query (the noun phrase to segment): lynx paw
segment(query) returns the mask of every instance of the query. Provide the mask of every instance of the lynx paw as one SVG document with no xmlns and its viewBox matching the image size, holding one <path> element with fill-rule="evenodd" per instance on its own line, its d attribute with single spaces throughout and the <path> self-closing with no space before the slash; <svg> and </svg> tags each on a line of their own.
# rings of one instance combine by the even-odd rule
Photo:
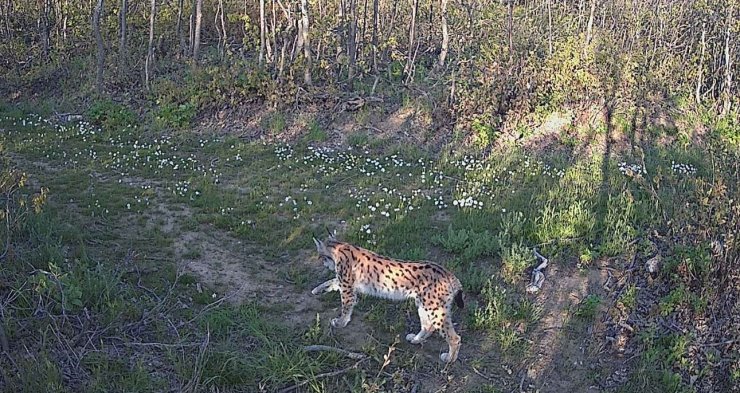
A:
<svg viewBox="0 0 740 393">
<path fill-rule="evenodd" d="M 456 360 L 457 359 L 450 359 L 450 357 L 449 353 L 442 353 L 440 356 L 441 361 L 445 363 L 450 363 Z"/>
<path fill-rule="evenodd" d="M 338 328 L 342 328 L 344 327 L 349 323 L 349 319 L 346 320 L 340 317 L 341 318 L 335 318 L 331 320 L 331 323 L 332 327 Z"/>
</svg>

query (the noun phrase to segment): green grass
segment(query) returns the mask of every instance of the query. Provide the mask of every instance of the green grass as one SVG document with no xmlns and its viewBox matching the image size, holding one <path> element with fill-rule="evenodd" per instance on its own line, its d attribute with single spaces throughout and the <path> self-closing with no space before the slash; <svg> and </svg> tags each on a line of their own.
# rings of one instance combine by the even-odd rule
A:
<svg viewBox="0 0 740 393">
<path fill-rule="evenodd" d="M 593 269 L 596 262 L 649 258 L 659 251 L 649 239 L 657 232 L 678 240 L 661 248 L 665 263 L 659 278 L 674 285 L 659 296 L 656 313 L 666 316 L 687 309 L 699 315 L 707 310 L 712 289 L 699 290 L 714 270 L 710 243 L 693 228 L 717 232 L 733 213 L 729 201 L 738 195 L 732 176 L 733 155 L 719 156 L 712 166 L 705 154 L 688 146 L 654 147 L 636 155 L 580 157 L 538 154 L 516 147 L 484 157 L 444 151 L 440 156 L 357 133 L 348 135 L 350 148 L 327 149 L 308 145 L 327 140 L 326 131 L 312 121 L 303 142 L 295 145 L 266 145 L 218 135 L 169 134 L 127 124 L 135 121 L 123 106 L 104 101 L 93 106 L 90 116 L 103 128 L 82 124 L 51 125 L 38 116 L 5 106 L 0 107 L 0 146 L 31 179 L 13 196 L 19 222 L 12 234 L 13 260 L 1 274 L 3 295 L 16 294 L 5 322 L 10 339 L 18 339 L 29 326 L 48 335 L 54 327 L 52 318 L 31 318 L 38 303 L 52 315 L 91 316 L 95 328 L 111 331 L 101 348 L 108 350 L 123 343 L 133 345 L 121 356 L 105 352 L 82 358 L 91 391 L 106 391 L 115 386 L 137 391 L 158 391 L 164 380 L 149 371 L 145 362 L 123 362 L 127 355 L 164 359 L 173 367 L 167 376 L 181 382 L 196 381 L 202 386 L 246 390 L 264 386 L 280 388 L 347 365 L 345 360 L 330 354 L 304 354 L 300 345 L 331 342 L 324 320 L 311 318 L 297 328 L 281 322 L 292 309 L 254 303 L 208 308 L 220 284 L 198 293 L 199 277 L 187 272 L 173 288 L 178 266 L 211 257 L 201 244 L 187 244 L 176 251 L 177 238 L 184 232 L 214 233 L 249 246 L 244 261 L 264 260 L 287 297 L 306 292 L 320 280 L 313 267 L 296 261 L 313 249 L 311 237 L 323 234 L 326 226 L 339 230 L 340 238 L 398 259 L 432 259 L 452 270 L 462 280 L 469 306 L 462 319 L 467 342 L 491 342 L 515 362 L 527 357 L 531 336 L 545 310 L 524 292 L 527 269 L 538 264 L 531 251 L 535 246 L 564 272 Z M 686 384 L 673 368 L 683 366 L 688 337 L 662 342 L 658 337 L 645 341 L 645 352 L 637 361 L 630 387 L 664 384 L 679 390 Z M 374 336 L 367 349 L 380 358 L 395 337 L 417 328 L 412 304 L 363 299 L 357 307 Z M 61 377 L 59 360 L 45 354 L 60 350 L 50 338 L 32 341 L 38 378 L 7 376 L 11 387 L 53 391 L 68 390 Z M 589 294 L 574 311 L 579 323 L 594 321 L 609 299 Z M 617 300 L 629 312 L 636 312 L 644 289 L 631 283 Z M 277 111 L 262 124 L 269 134 L 278 134 L 288 127 L 285 115 Z M 348 384 L 356 387 L 378 375 L 376 365 L 347 375 Z M 432 367 L 407 348 L 394 361 L 423 368 Z M 133 349 L 138 341 L 171 343 L 167 351 Z M 624 164 L 646 166 L 638 176 L 624 173 Z M 339 303 L 335 294 L 320 299 L 327 310 Z M 328 390 L 346 382 L 332 380 L 315 382 Z M 210 343 L 202 352 L 199 348 L 209 334 Z M 671 164 L 685 163 L 688 173 Z M 34 197 L 43 209 L 34 211 Z M 671 361 L 655 363 L 662 356 Z"/>
<path fill-rule="evenodd" d="M 578 306 L 574 314 L 577 317 L 581 318 L 585 320 L 590 320 L 594 318 L 599 306 L 602 302 L 602 300 L 599 296 L 595 295 L 589 295 L 584 298 Z"/>
</svg>

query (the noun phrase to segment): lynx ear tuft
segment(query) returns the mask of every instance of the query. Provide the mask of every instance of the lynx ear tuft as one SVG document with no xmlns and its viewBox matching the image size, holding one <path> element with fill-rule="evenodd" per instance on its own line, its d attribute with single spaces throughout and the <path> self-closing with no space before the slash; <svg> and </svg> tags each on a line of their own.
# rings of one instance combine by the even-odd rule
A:
<svg viewBox="0 0 740 393">
<path fill-rule="evenodd" d="M 317 251 L 321 252 L 324 248 L 324 243 L 314 237 L 312 239 L 314 242 L 317 248 Z"/>
</svg>

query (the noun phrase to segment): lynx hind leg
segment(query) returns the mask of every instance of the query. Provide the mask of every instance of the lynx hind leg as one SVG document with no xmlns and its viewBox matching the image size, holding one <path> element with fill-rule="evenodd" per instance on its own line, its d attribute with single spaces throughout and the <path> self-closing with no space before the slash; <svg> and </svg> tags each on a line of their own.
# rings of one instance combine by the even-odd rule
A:
<svg viewBox="0 0 740 393">
<path fill-rule="evenodd" d="M 406 336 L 407 341 L 413 344 L 420 344 L 426 339 L 436 330 L 433 323 L 433 314 L 429 311 L 419 304 L 417 304 L 421 327 L 419 333 L 415 334 L 411 333 Z"/>
<path fill-rule="evenodd" d="M 440 357 L 441 360 L 446 363 L 452 363 L 457 359 L 460 346 L 461 339 L 459 335 L 455 332 L 451 317 L 448 313 L 444 320 L 442 329 L 440 329 L 440 333 L 442 337 L 446 339 L 449 348 L 447 352 L 441 354 Z"/>
</svg>

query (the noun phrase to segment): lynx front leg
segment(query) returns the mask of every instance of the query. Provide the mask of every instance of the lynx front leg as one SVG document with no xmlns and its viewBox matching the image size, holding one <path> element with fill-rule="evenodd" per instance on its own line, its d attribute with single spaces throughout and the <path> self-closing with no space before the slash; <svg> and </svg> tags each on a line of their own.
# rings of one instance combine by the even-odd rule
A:
<svg viewBox="0 0 740 393">
<path fill-rule="evenodd" d="M 353 308 L 357 302 L 357 298 L 355 293 L 352 287 L 348 285 L 342 285 L 340 288 L 340 293 L 342 306 L 341 309 L 341 314 L 339 318 L 332 319 L 331 324 L 334 327 L 344 327 L 350 322 Z"/>
<path fill-rule="evenodd" d="M 322 293 L 335 291 L 339 290 L 339 283 L 337 277 L 332 279 L 328 280 L 314 288 L 311 292 L 314 296 Z"/>
</svg>

